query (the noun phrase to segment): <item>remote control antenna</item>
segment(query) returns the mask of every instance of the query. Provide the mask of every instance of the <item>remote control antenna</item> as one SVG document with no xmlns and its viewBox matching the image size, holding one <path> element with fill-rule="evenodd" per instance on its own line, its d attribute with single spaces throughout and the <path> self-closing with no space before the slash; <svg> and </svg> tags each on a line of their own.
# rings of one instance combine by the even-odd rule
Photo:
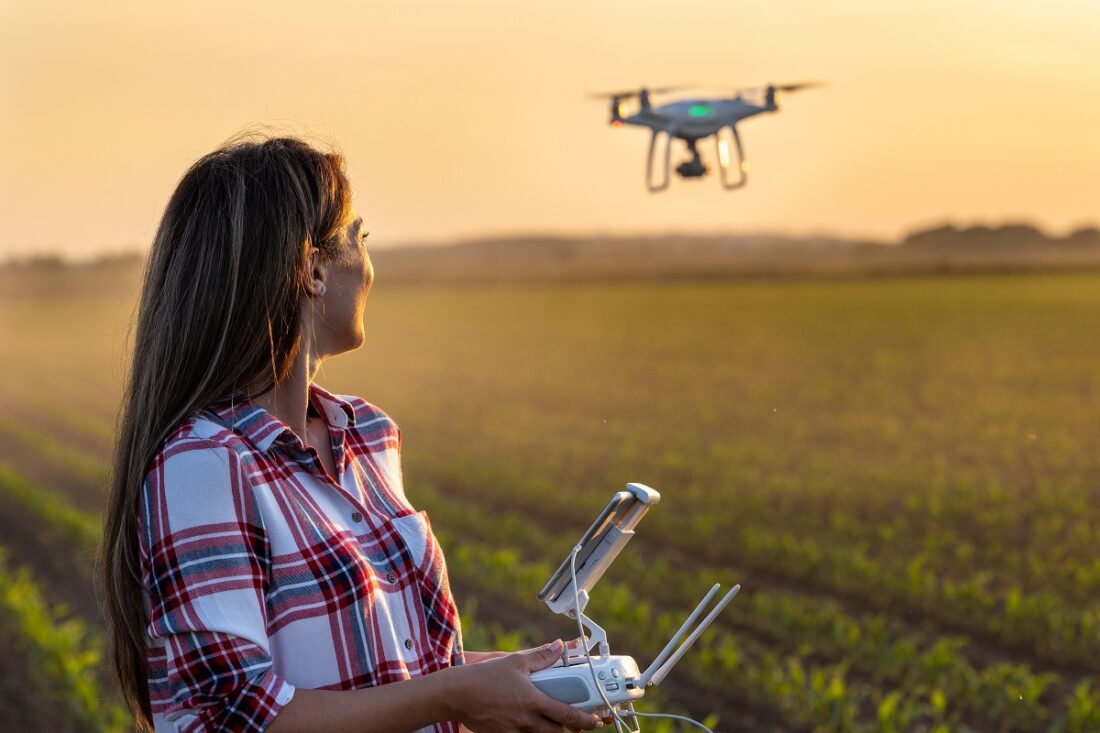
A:
<svg viewBox="0 0 1100 733">
<path fill-rule="evenodd" d="M 693 632 L 679 649 L 653 674 L 651 679 L 653 685 L 658 685 L 672 668 L 686 652 L 687 650 L 706 629 L 732 599 L 740 589 L 739 583 L 731 589 Z"/>
<path fill-rule="evenodd" d="M 715 584 L 685 621 L 660 653 L 653 661 L 636 683 L 640 687 L 644 689 L 648 684 L 651 677 L 661 666 L 674 649 L 683 636 L 695 622 L 720 588 L 720 584 Z"/>
</svg>

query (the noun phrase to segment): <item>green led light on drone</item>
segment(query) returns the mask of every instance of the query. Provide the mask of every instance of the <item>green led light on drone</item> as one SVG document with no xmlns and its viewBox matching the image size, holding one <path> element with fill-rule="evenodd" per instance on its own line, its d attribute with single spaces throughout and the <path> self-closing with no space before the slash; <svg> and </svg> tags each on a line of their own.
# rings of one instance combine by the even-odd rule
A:
<svg viewBox="0 0 1100 733">
<path fill-rule="evenodd" d="M 689 115 L 693 117 L 707 117 L 712 115 L 714 111 L 713 108 L 708 105 L 700 105 L 692 105 L 688 111 Z"/>
</svg>

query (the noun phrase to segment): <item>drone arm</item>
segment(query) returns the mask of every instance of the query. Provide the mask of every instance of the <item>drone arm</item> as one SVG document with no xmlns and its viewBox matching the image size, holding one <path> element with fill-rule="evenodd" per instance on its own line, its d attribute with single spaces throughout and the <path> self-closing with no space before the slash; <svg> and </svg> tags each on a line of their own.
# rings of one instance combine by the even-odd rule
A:
<svg viewBox="0 0 1100 733">
<path fill-rule="evenodd" d="M 648 191 L 657 192 L 667 189 L 669 185 L 671 168 L 670 156 L 672 137 L 671 132 L 653 128 L 647 158 L 646 180 Z M 664 167 L 663 179 L 659 184 L 655 184 L 653 178 L 653 159 L 658 137 L 661 132 L 665 132 Z"/>
<path fill-rule="evenodd" d="M 721 172 L 721 181 L 724 188 L 728 190 L 740 188 L 746 185 L 748 166 L 739 134 L 735 126 L 731 125 L 727 128 L 731 132 L 737 156 L 736 165 L 739 177 L 730 182 L 728 172 L 731 165 L 728 142 L 721 135 L 721 129 L 715 136 Z"/>
</svg>

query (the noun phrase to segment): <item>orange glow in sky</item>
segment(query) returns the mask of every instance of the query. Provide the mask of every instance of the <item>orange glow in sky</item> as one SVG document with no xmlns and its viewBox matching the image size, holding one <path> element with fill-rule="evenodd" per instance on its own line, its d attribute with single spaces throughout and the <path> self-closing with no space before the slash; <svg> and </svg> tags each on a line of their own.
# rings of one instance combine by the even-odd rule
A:
<svg viewBox="0 0 1100 733">
<path fill-rule="evenodd" d="M 892 238 L 910 227 L 951 219 L 965 223 L 1028 219 L 1055 233 L 1100 219 L 1100 63 L 1100 4 L 1073 0 L 927 0 L 910 3 L 850 0 L 775 3 L 618 1 L 533 3 L 504 1 L 357 3 L 203 2 L 3 3 L 0 13 L 0 132 L 5 146 L 0 171 L 0 257 L 49 250 L 80 257 L 101 251 L 147 247 L 166 199 L 187 165 L 231 135 L 261 124 L 337 145 L 349 160 L 358 209 L 368 215 L 376 247 L 516 232 L 549 232 L 581 235 L 674 231 L 827 232 Z M 746 189 L 725 194 L 715 177 L 674 181 L 666 193 L 651 196 L 644 187 L 646 130 L 608 126 L 609 104 L 585 97 L 592 91 L 692 83 L 711 90 L 807 80 L 824 80 L 829 86 L 783 96 L 781 113 L 749 119 L 740 129 L 753 172 Z M 713 143 L 699 146 L 709 167 L 716 166 Z M 686 156 L 674 147 L 673 166 Z"/>
</svg>

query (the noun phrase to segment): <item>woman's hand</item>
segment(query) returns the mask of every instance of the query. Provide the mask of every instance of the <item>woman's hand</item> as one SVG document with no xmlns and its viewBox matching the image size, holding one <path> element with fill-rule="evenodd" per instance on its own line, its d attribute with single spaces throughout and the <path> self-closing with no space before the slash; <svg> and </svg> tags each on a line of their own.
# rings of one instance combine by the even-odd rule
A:
<svg viewBox="0 0 1100 733">
<path fill-rule="evenodd" d="M 505 656 L 511 653 L 504 651 L 471 651 L 467 650 L 463 653 L 466 664 L 474 664 Z M 584 638 L 578 638 L 565 644 L 572 650 L 579 650 L 584 642 Z M 524 651 L 534 651 L 529 649 Z"/>
<path fill-rule="evenodd" d="M 520 730 L 529 733 L 560 733 L 563 727 L 574 731 L 589 730 L 604 725 L 600 719 L 547 696 L 530 682 L 530 673 L 549 667 L 562 656 L 563 643 L 558 640 L 541 647 L 505 655 L 473 664 L 452 668 L 457 689 L 453 703 L 458 721 L 475 733 L 513 733 Z"/>
<path fill-rule="evenodd" d="M 463 655 L 466 664 L 476 664 L 508 655 L 510 652 L 496 651 L 486 652 L 470 651 L 466 650 Z"/>
</svg>

